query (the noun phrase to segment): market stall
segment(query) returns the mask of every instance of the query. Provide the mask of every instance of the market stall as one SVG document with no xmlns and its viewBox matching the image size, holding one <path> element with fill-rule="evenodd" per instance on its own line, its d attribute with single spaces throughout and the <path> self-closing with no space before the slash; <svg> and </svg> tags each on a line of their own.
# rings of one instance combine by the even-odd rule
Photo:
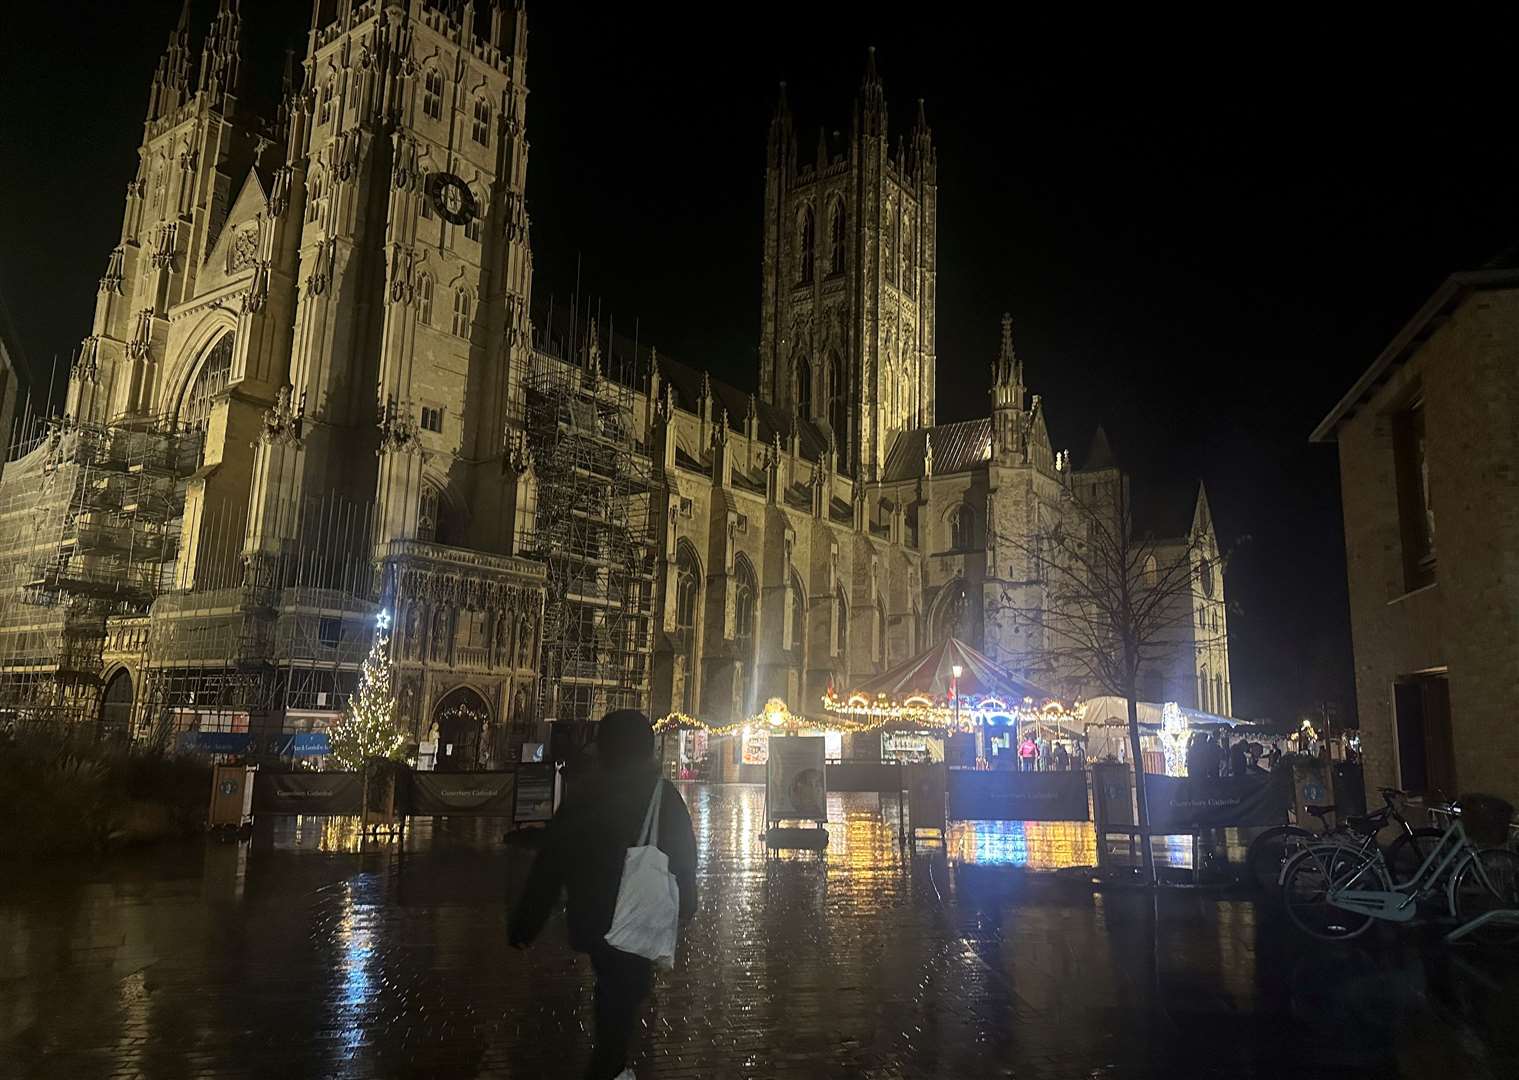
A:
<svg viewBox="0 0 1519 1080">
<path fill-rule="evenodd" d="M 1137 702 L 1136 708 L 1146 773 L 1184 776 L 1187 743 L 1198 733 L 1219 733 L 1252 728 L 1250 723 L 1170 703 Z M 1089 760 L 1128 762 L 1131 756 L 1128 734 L 1128 701 L 1120 696 L 1101 696 L 1081 701 L 1076 710 L 1084 736 Z"/>
</svg>

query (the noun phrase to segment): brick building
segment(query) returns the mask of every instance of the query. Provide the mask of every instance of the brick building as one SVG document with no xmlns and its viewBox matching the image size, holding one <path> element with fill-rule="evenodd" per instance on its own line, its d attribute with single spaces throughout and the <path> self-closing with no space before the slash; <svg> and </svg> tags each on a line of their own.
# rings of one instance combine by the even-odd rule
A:
<svg viewBox="0 0 1519 1080">
<path fill-rule="evenodd" d="M 1514 463 L 1519 460 L 1519 269 L 1512 260 L 1450 277 L 1397 336 L 1313 433 L 1313 440 L 1339 444 L 1357 698 L 1368 788 L 1389 784 L 1420 792 L 1488 791 L 1519 802 L 1519 496 Z"/>
</svg>

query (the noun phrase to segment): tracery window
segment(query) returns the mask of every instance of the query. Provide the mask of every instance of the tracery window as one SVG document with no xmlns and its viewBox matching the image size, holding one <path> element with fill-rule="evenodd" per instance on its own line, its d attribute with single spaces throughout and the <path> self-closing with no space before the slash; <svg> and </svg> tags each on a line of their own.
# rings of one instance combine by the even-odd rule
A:
<svg viewBox="0 0 1519 1080">
<path fill-rule="evenodd" d="M 178 411 L 178 424 L 185 429 L 203 432 L 207 429 L 211 412 L 217 398 L 226 390 L 229 381 L 236 333 L 229 332 L 220 337 L 210 348 L 200 363 L 196 376 L 184 393 Z"/>
<path fill-rule="evenodd" d="M 484 146 L 490 146 L 491 107 L 485 99 L 476 99 L 473 107 L 472 136 L 473 141 Z"/>
<path fill-rule="evenodd" d="M 830 228 L 830 275 L 842 274 L 844 270 L 845 256 L 845 240 L 846 226 L 844 206 L 841 200 L 836 200 L 833 207 Z"/>
<path fill-rule="evenodd" d="M 461 288 L 456 291 L 455 298 L 452 330 L 455 336 L 467 338 L 470 334 L 471 322 L 471 299 L 467 290 Z"/>
<path fill-rule="evenodd" d="M 815 216 L 812 208 L 808 207 L 803 210 L 800 225 L 800 255 L 798 271 L 798 283 L 804 285 L 811 284 L 814 279 L 816 232 Z"/>
</svg>

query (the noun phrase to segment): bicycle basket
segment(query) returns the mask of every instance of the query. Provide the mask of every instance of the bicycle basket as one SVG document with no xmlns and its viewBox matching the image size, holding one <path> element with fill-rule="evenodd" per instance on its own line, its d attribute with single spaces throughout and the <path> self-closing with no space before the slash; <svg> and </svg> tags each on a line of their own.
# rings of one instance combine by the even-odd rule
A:
<svg viewBox="0 0 1519 1080">
<path fill-rule="evenodd" d="M 1474 843 L 1481 847 L 1501 847 L 1506 843 L 1509 825 L 1514 813 L 1513 805 L 1495 795 L 1471 794 L 1462 797 L 1459 801 L 1461 820 L 1466 833 Z"/>
</svg>

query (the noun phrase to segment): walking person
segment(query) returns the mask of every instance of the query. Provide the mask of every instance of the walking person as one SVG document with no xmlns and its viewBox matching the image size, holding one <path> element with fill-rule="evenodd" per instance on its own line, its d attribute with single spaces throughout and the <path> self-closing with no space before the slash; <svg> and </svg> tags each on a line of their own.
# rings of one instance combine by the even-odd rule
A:
<svg viewBox="0 0 1519 1080">
<path fill-rule="evenodd" d="M 679 889 L 679 914 L 683 925 L 696 912 L 695 841 L 688 811 L 677 789 L 659 778 L 653 759 L 654 735 L 647 716 L 635 710 L 617 710 L 600 720 L 595 745 L 596 769 L 585 776 L 573 798 L 565 802 L 548 827 L 522 895 L 510 919 L 509 942 L 523 949 L 537 937 L 563 890 L 567 895 L 567 923 L 570 948 L 589 955 L 595 976 L 595 1042 L 586 1080 L 633 1080 L 627 1058 L 640 1007 L 652 988 L 653 961 L 614 948 L 605 941 L 616 907 L 627 849 L 636 843 L 657 784 L 662 784 L 656 845 L 665 853 Z"/>
<path fill-rule="evenodd" d="M 1026 734 L 1019 746 L 1018 754 L 1020 759 L 1021 771 L 1027 772 L 1034 771 L 1037 748 L 1035 741 L 1031 735 Z"/>
</svg>

